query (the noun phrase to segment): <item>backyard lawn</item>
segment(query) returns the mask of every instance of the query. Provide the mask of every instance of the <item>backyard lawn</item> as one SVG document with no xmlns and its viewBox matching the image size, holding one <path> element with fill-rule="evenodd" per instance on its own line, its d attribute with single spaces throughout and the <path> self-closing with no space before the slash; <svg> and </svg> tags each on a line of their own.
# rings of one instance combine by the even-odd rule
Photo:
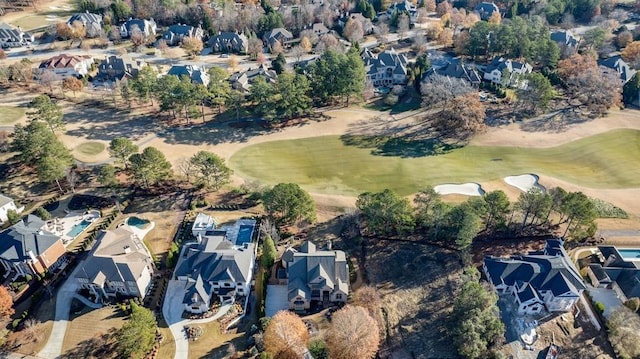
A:
<svg viewBox="0 0 640 359">
<path fill-rule="evenodd" d="M 21 108 L 17 107 L 9 106 L 0 106 L 0 113 L 2 113 L 2 116 L 0 116 L 0 125 L 12 125 L 25 115 L 25 110 Z"/>
<path fill-rule="evenodd" d="M 241 176 L 251 179 L 256 179 L 270 185 L 282 182 L 295 182 L 311 191 L 323 193 L 356 195 L 365 191 L 379 191 L 389 187 L 403 195 L 414 193 L 426 185 L 435 185 L 447 183 L 492 181 L 511 175 L 533 173 L 550 176 L 578 185 L 595 188 L 628 188 L 640 186 L 640 131 L 624 129 L 612 131 L 551 148 L 489 147 L 470 146 L 449 150 L 444 154 L 434 155 L 433 145 L 423 142 L 408 142 L 401 140 L 388 140 L 377 138 L 343 138 L 336 136 L 328 136 L 262 143 L 247 147 L 237 152 L 230 160 L 231 167 Z"/>
</svg>

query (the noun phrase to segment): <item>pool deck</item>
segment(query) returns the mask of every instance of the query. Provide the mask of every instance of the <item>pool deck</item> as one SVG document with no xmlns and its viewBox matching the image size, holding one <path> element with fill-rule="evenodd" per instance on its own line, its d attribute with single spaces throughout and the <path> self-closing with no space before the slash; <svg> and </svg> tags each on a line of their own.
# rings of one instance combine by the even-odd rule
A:
<svg viewBox="0 0 640 359">
<path fill-rule="evenodd" d="M 72 243 L 75 238 L 87 231 L 87 229 L 91 227 L 96 220 L 100 218 L 100 212 L 96 210 L 91 210 L 87 215 L 87 211 L 79 212 L 71 212 L 62 218 L 54 218 L 47 221 L 47 224 L 42 228 L 62 238 L 65 247 Z M 68 236 L 69 231 L 77 224 L 81 223 L 84 220 L 91 222 L 86 228 L 75 237 Z"/>
</svg>

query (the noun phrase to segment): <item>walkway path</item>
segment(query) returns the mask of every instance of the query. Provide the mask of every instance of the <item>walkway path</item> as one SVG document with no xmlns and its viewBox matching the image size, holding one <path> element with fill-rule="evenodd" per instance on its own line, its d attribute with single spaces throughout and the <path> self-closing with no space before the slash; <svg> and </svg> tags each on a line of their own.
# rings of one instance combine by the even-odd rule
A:
<svg viewBox="0 0 640 359">
<path fill-rule="evenodd" d="M 174 359 L 184 359 L 188 358 L 188 341 L 183 327 L 190 324 L 196 324 L 207 323 L 216 320 L 226 314 L 232 305 L 229 304 L 221 306 L 218 312 L 213 317 L 193 320 L 186 319 L 182 319 L 182 315 L 184 307 L 183 303 L 184 291 L 184 283 L 177 280 L 170 280 L 168 283 L 163 306 L 163 315 L 174 337 L 176 348 Z"/>
</svg>

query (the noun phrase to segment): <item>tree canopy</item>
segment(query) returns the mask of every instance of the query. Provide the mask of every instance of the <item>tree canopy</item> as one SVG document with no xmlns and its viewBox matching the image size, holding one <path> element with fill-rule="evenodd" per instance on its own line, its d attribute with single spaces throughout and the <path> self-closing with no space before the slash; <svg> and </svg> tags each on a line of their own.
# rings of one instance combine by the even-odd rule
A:
<svg viewBox="0 0 640 359">
<path fill-rule="evenodd" d="M 305 325 L 297 315 L 291 312 L 285 311 L 280 311 L 269 321 L 264 334 L 264 343 L 266 352 L 270 354 L 272 358 L 281 358 L 286 359 L 301 358 L 307 351 L 307 345 L 309 338 L 309 334 Z"/>
<path fill-rule="evenodd" d="M 59 106 L 54 102 L 53 102 L 49 96 L 44 94 L 38 96 L 32 100 L 29 106 L 33 111 L 27 112 L 27 114 L 32 120 L 45 122 L 52 132 L 63 129 L 64 128 L 63 113 Z"/>
<path fill-rule="evenodd" d="M 147 188 L 157 183 L 170 177 L 172 173 L 172 168 L 171 163 L 167 161 L 163 153 L 153 147 L 146 147 L 142 153 L 137 153 L 130 156 L 129 160 L 131 164 L 130 169 L 135 179 L 143 186 Z"/>
<path fill-rule="evenodd" d="M 268 190 L 263 194 L 262 199 L 265 209 L 269 214 L 272 217 L 282 224 L 292 224 L 302 219 L 312 222 L 316 219 L 316 211 L 315 204 L 311 196 L 298 185 L 293 183 L 281 183 Z"/>
<path fill-rule="evenodd" d="M 138 152 L 138 146 L 133 143 L 130 139 L 122 137 L 118 138 L 111 139 L 108 149 L 110 155 L 125 165 L 125 167 L 128 167 L 129 161 L 129 157 L 134 153 Z"/>
<path fill-rule="evenodd" d="M 345 99 L 348 105 L 349 97 L 357 97 L 361 96 L 364 89 L 365 75 L 364 64 L 359 54 L 359 49 L 354 45 L 347 54 L 341 54 L 332 50 L 328 50 L 313 63 L 310 65 L 310 76 L 313 96 L 321 102 L 326 103 L 331 102 L 339 98 Z"/>
<path fill-rule="evenodd" d="M 157 328 L 157 321 L 152 311 L 146 308 L 142 307 L 131 301 L 130 303 L 131 309 L 131 313 L 127 321 L 118 331 L 116 335 L 117 339 L 117 348 L 122 357 L 136 359 L 146 358 L 148 354 L 151 350 L 155 341 L 155 337 Z"/>
<path fill-rule="evenodd" d="M 224 159 L 213 153 L 205 151 L 199 151 L 189 160 L 192 166 L 197 183 L 198 183 L 208 188 L 212 188 L 217 191 L 222 186 L 228 183 L 233 172 L 230 168 L 227 167 Z"/>
<path fill-rule="evenodd" d="M 365 359 L 370 359 L 374 358 L 378 350 L 380 339 L 378 324 L 375 319 L 371 317 L 365 308 L 357 306 L 348 305 L 332 315 L 331 323 L 325 334 L 325 338 L 329 352 L 331 358 L 340 359 L 350 359 L 354 358 Z"/>
<path fill-rule="evenodd" d="M 357 200 L 356 207 L 361 211 L 369 232 L 376 235 L 391 235 L 407 233 L 413 230 L 415 225 L 413 210 L 408 199 L 402 197 L 393 191 L 386 188 L 384 191 L 376 193 L 367 192 L 360 195 Z"/>
</svg>

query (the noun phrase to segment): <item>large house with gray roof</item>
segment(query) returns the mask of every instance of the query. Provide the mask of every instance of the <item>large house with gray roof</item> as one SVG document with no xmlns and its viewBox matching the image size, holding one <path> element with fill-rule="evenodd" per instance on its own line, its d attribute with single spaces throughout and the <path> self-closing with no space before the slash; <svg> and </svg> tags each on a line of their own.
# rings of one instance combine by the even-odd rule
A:
<svg viewBox="0 0 640 359">
<path fill-rule="evenodd" d="M 636 70 L 632 69 L 621 57 L 620 55 L 617 55 L 598 61 L 598 65 L 605 71 L 610 71 L 617 74 L 620 78 L 623 85 L 627 83 L 636 73 Z"/>
<path fill-rule="evenodd" d="M 263 39 L 264 44 L 270 48 L 273 48 L 277 41 L 284 48 L 290 47 L 291 43 L 294 38 L 293 34 L 289 31 L 283 28 L 274 28 L 264 34 Z"/>
<path fill-rule="evenodd" d="M 180 78 L 184 76 L 188 77 L 192 83 L 201 85 L 208 86 L 210 81 L 210 77 L 208 73 L 205 68 L 195 65 L 173 65 L 168 72 L 167 75 L 172 75 Z"/>
<path fill-rule="evenodd" d="M 481 20 L 485 20 L 485 21 L 491 18 L 491 16 L 495 13 L 500 13 L 499 9 L 495 3 L 491 2 L 479 2 L 481 3 L 477 4 L 474 10 L 478 13 L 481 19 Z"/>
<path fill-rule="evenodd" d="M 97 301 L 118 296 L 131 297 L 138 297 L 144 299 L 151 284 L 151 278 L 154 271 L 153 258 L 141 239 L 134 232 L 132 228 L 127 225 L 123 225 L 113 230 L 101 231 L 96 244 L 91 251 L 87 259 L 81 263 L 75 279 L 80 283 L 80 287 L 89 290 L 95 297 Z"/>
<path fill-rule="evenodd" d="M 19 214 L 25 207 L 18 208 L 15 204 L 14 200 L 4 195 L 0 194 L 0 224 L 2 224 L 8 220 L 8 212 L 13 211 Z"/>
<path fill-rule="evenodd" d="M 91 13 L 87 11 L 87 12 L 73 14 L 67 22 L 67 25 L 71 27 L 74 23 L 78 22 L 82 24 L 85 29 L 87 38 L 92 38 L 100 36 L 103 32 L 103 27 L 104 23 L 102 15 L 98 14 Z"/>
<path fill-rule="evenodd" d="M 249 69 L 246 71 L 241 72 L 237 72 L 231 75 L 229 79 L 232 87 L 236 90 L 243 92 L 248 92 L 250 89 L 252 84 L 260 77 L 264 78 L 266 82 L 271 83 L 275 83 L 277 79 L 277 73 L 273 70 L 269 69 L 264 63 L 258 67 L 254 69 Z"/>
<path fill-rule="evenodd" d="M 248 39 L 243 33 L 231 32 L 219 32 L 218 34 L 211 37 L 208 42 L 208 46 L 211 47 L 211 53 L 234 53 L 243 54 L 247 53 L 248 49 Z"/>
<path fill-rule="evenodd" d="M 192 37 L 193 38 L 202 39 L 204 34 L 204 30 L 200 26 L 196 27 L 190 25 L 180 24 L 171 25 L 163 34 L 162 39 L 170 46 L 174 46 L 180 44 L 184 38 Z"/>
<path fill-rule="evenodd" d="M 185 245 L 182 250 L 179 262 L 175 271 L 176 278 L 184 284 L 184 293 L 183 302 L 185 311 L 196 314 L 207 312 L 216 297 L 221 302 L 227 302 L 236 298 L 246 296 L 250 293 L 257 247 L 252 240 L 254 229 L 256 224 L 255 220 L 240 220 L 230 226 L 217 227 L 214 220 L 207 220 L 203 214 L 199 220 L 204 226 L 209 228 L 203 232 L 198 230 L 196 241 Z"/>
<path fill-rule="evenodd" d="M 45 222 L 35 215 L 28 215 L 11 227 L 1 232 L 0 233 L 0 263 L 4 270 L 4 275 L 6 279 L 10 274 L 14 274 L 13 279 L 27 275 L 42 274 L 49 270 L 53 270 L 65 262 L 64 254 L 66 253 L 61 237 L 43 229 Z"/>
<path fill-rule="evenodd" d="M 619 249 L 614 246 L 599 246 L 598 249 L 601 255 L 599 263 L 593 263 L 588 266 L 587 273 L 593 285 L 597 287 L 612 289 L 621 300 L 623 302 L 634 297 L 640 297 L 640 257 L 630 258 L 623 255 L 621 251 L 626 251 L 623 249 Z M 632 251 L 636 256 L 640 256 L 639 251 Z"/>
<path fill-rule="evenodd" d="M 304 311 L 309 310 L 313 301 L 326 307 L 332 304 L 340 304 L 346 302 L 349 292 L 349 274 L 345 252 L 338 250 L 318 250 L 312 242 L 306 241 L 299 251 L 289 247 L 282 256 L 282 263 L 286 270 L 289 310 Z"/>
<path fill-rule="evenodd" d="M 437 68 L 433 67 L 424 74 L 422 81 L 424 82 L 429 80 L 432 76 L 438 75 L 450 78 L 457 78 L 466 81 L 470 84 L 475 86 L 481 84 L 481 78 L 475 68 L 468 66 L 460 61 L 458 60 L 447 62 L 444 66 Z"/>
<path fill-rule="evenodd" d="M 134 60 L 126 56 L 121 57 L 114 55 L 108 57 L 99 64 L 98 69 L 98 73 L 95 79 L 97 81 L 112 81 L 135 78 L 142 67 L 146 66 L 146 63 L 140 60 Z"/>
<path fill-rule="evenodd" d="M 527 88 L 527 80 L 523 77 L 532 72 L 533 68 L 529 63 L 514 61 L 510 59 L 506 59 L 502 57 L 496 57 L 490 64 L 486 66 L 483 78 L 495 84 L 507 86 L 516 88 L 525 89 Z"/>
<path fill-rule="evenodd" d="M 130 36 L 138 31 L 145 37 L 156 36 L 157 27 L 156 23 L 153 18 L 149 19 L 130 19 L 128 20 L 120 26 L 120 34 L 122 38 L 129 38 Z"/>
<path fill-rule="evenodd" d="M 508 258 L 488 256 L 484 259 L 483 270 L 488 280 L 499 294 L 506 294 L 513 295 L 518 305 L 518 314 L 538 314 L 544 309 L 550 312 L 568 312 L 579 299 L 582 292 L 586 287 L 578 271 L 567 254 L 560 239 L 547 240 L 543 251 L 531 252 L 527 255 L 518 255 Z"/>
<path fill-rule="evenodd" d="M 0 47 L 4 48 L 15 47 L 19 47 L 27 45 L 33 43 L 34 39 L 34 35 L 22 31 L 20 27 L 14 27 L 5 23 L 0 23 Z"/>
<path fill-rule="evenodd" d="M 391 87 L 395 85 L 405 85 L 407 82 L 407 71 L 408 61 L 406 55 L 398 53 L 393 49 L 379 53 L 376 57 L 369 49 L 364 49 L 361 56 L 365 65 L 366 80 L 371 82 L 375 86 L 382 86 Z"/>
</svg>

